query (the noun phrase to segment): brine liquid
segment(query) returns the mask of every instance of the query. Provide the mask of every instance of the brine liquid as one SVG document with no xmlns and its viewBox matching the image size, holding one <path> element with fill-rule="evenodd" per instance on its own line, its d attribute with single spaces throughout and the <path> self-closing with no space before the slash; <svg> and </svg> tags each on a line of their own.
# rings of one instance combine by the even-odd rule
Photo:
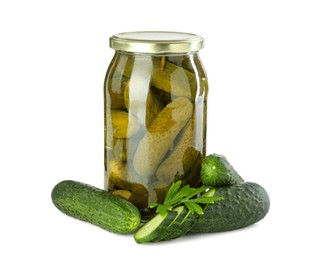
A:
<svg viewBox="0 0 325 260">
<path fill-rule="evenodd" d="M 197 54 L 196 53 L 180 56 L 171 55 L 165 56 L 139 55 L 133 55 L 117 52 L 110 65 L 105 80 L 104 92 L 105 146 L 105 188 L 110 191 L 128 200 L 139 208 L 143 218 L 150 218 L 153 213 L 149 206 L 153 201 L 162 203 L 170 185 L 177 180 L 182 180 L 182 184 L 188 184 L 194 187 L 198 186 L 201 162 L 205 155 L 206 119 L 206 104 L 208 88 L 204 70 Z"/>
</svg>

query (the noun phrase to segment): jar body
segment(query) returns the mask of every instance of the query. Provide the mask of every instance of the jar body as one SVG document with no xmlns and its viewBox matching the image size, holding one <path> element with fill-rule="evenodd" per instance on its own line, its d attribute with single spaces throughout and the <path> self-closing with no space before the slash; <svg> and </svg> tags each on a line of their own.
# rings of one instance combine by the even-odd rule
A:
<svg viewBox="0 0 325 260">
<path fill-rule="evenodd" d="M 198 186 L 201 163 L 206 151 L 206 120 L 208 87 L 205 73 L 197 52 L 182 54 L 157 55 L 120 52 L 116 52 L 111 62 L 106 75 L 104 84 L 105 168 L 105 189 L 125 198 L 138 207 L 144 219 L 149 218 L 153 213 L 149 206 L 153 202 L 162 203 L 171 184 L 176 181 L 181 180 L 183 185 L 188 184 L 193 187 Z"/>
</svg>

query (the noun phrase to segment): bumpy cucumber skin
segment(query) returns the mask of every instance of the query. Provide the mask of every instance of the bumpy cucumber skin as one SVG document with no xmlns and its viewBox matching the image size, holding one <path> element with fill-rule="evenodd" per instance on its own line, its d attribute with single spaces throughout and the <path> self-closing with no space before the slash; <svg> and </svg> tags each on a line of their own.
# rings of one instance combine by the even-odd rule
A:
<svg viewBox="0 0 325 260">
<path fill-rule="evenodd" d="M 185 176 L 190 173 L 196 161 L 195 159 L 202 154 L 195 148 L 194 130 L 195 132 L 194 124 L 194 120 L 190 119 L 179 134 L 179 139 L 172 151 L 170 155 L 160 164 L 156 172 L 156 176 L 161 182 L 170 183 L 174 182 L 175 175 Z M 199 170 L 196 174 L 198 175 Z"/>
<path fill-rule="evenodd" d="M 193 105 L 189 100 L 183 97 L 176 98 L 165 107 L 155 119 L 147 130 L 148 130 L 139 143 L 133 159 L 133 166 L 137 173 L 148 178 L 153 175 L 171 146 L 174 140 L 190 118 L 193 111 Z"/>
<path fill-rule="evenodd" d="M 203 159 L 202 164 L 200 175 L 202 183 L 208 187 L 217 187 L 234 185 L 245 181 L 241 177 L 236 171 L 230 164 L 227 160 L 225 156 L 217 154 L 212 154 L 207 156 Z"/>
<path fill-rule="evenodd" d="M 70 180 L 66 180 L 57 184 L 53 189 L 51 195 L 53 203 L 61 212 L 78 219 L 88 222 L 111 232 L 122 234 L 128 234 L 134 232 L 140 224 L 141 220 L 141 216 L 139 210 L 131 203 L 119 197 L 108 192 L 86 184 Z"/>
<path fill-rule="evenodd" d="M 263 187 L 255 183 L 249 182 L 242 183 L 232 186 L 221 187 L 217 188 L 215 195 L 223 197 L 225 199 L 206 206 L 204 214 L 199 217 L 193 226 L 190 232 L 193 233 L 207 233 L 229 231 L 249 226 L 263 219 L 269 210 L 270 204 L 269 196 Z"/>
</svg>

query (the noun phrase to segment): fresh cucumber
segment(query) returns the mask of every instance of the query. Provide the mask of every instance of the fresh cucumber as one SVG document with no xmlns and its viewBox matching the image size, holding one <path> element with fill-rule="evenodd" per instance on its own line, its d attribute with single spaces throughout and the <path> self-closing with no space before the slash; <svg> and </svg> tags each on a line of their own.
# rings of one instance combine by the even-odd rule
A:
<svg viewBox="0 0 325 260">
<path fill-rule="evenodd" d="M 171 223 L 175 220 L 175 218 L 178 214 L 178 212 L 174 211 L 170 211 L 166 214 L 162 215 L 163 214 L 158 214 L 150 220 L 143 225 L 134 235 L 134 238 L 136 242 L 140 244 L 145 243 L 153 242 L 156 241 L 156 242 L 160 239 L 156 239 L 162 234 L 165 234 L 166 230 Z"/>
<path fill-rule="evenodd" d="M 234 185 L 240 183 L 244 181 L 236 171 L 229 163 L 225 156 L 216 154 L 212 154 L 207 156 L 203 159 L 201 168 L 200 177 L 203 184 L 208 187 L 217 187 Z"/>
<path fill-rule="evenodd" d="M 186 215 L 187 215 L 188 211 L 184 206 L 179 206 L 172 210 L 177 213 L 177 214 L 174 219 L 164 230 L 164 231 L 160 233 L 158 237 L 151 241 L 152 242 L 158 242 L 164 240 L 165 240 L 165 238 L 173 234 L 174 231 L 172 227 L 174 226 L 179 227 L 180 224 L 183 220 Z"/>
<path fill-rule="evenodd" d="M 54 204 L 59 210 L 68 215 L 73 217 L 90 223 L 112 232 L 123 234 L 128 234 L 134 232 L 140 224 L 141 218 L 138 208 L 124 199 L 108 192 L 86 184 L 70 180 L 66 180 L 59 183 L 53 188 L 51 196 Z"/>
<path fill-rule="evenodd" d="M 214 195 L 223 197 L 225 199 L 213 204 L 206 205 L 203 216 L 202 214 L 194 224 L 190 232 L 197 233 L 204 233 L 228 231 L 245 227 L 253 224 L 263 219 L 269 210 L 270 204 L 269 196 L 263 187 L 255 183 L 250 182 L 246 182 L 235 185 L 216 188 L 216 194 Z"/>
<path fill-rule="evenodd" d="M 184 206 L 179 206 L 172 210 L 174 211 L 169 211 L 164 217 L 160 214 L 157 214 L 154 218 L 149 221 L 135 233 L 134 237 L 137 243 L 149 243 L 170 240 L 175 239 L 189 232 L 194 224 L 195 220 L 198 218 L 198 214 L 191 214 L 188 209 Z"/>
<path fill-rule="evenodd" d="M 168 235 L 161 239 L 164 241 L 175 239 L 180 237 L 188 233 L 191 229 L 195 222 L 199 216 L 198 214 L 193 214 L 191 213 L 185 208 L 186 215 L 182 218 L 179 218 L 179 221 L 175 222 L 171 225 L 168 228 Z"/>
<path fill-rule="evenodd" d="M 184 217 L 182 218 L 178 218 L 178 221 L 174 221 L 168 228 L 168 235 L 163 238 L 162 240 L 167 241 L 165 240 L 170 240 L 178 238 L 188 233 L 192 228 L 199 217 L 200 215 L 194 213 L 194 214 L 190 213 L 190 212 L 185 206 L 184 209 L 183 213 Z M 202 196 L 203 197 L 212 197 L 216 194 L 215 193 L 216 190 L 212 188 L 205 192 Z M 202 205 L 203 209 L 204 209 L 209 205 Z M 184 206 L 180 206 L 177 208 L 182 207 Z"/>
</svg>

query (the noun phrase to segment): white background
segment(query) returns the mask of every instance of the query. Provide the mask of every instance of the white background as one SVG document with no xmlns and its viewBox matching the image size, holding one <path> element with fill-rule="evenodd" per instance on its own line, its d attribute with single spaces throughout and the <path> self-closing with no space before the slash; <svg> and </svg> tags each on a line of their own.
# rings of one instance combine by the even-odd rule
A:
<svg viewBox="0 0 325 260">
<path fill-rule="evenodd" d="M 117 257 L 121 259 L 154 259 L 158 257 L 193 259 L 294 259 L 298 257 L 309 259 L 324 259 L 324 206 L 325 104 L 325 6 L 323 1 L 250 1 L 178 1 L 174 0 L 150 1 L 139 0 L 109 1 L 13 1 L 0 1 L 0 179 L 1 211 L 0 215 L 1 259 L 110 259 Z M 50 196 L 53 186 L 61 180 L 72 179 L 103 187 L 103 83 L 106 70 L 114 52 L 108 45 L 109 37 L 115 33 L 135 30 L 166 30 L 192 32 L 205 37 L 206 47 L 199 53 L 208 73 L 209 86 L 208 144 L 207 152 L 224 154 L 245 180 L 260 183 L 269 193 L 271 200 L 270 212 L 261 222 L 248 228 L 227 233 L 192 235 L 174 241 L 152 245 L 137 245 L 131 236 L 117 235 L 64 215 L 53 206 Z"/>
</svg>

